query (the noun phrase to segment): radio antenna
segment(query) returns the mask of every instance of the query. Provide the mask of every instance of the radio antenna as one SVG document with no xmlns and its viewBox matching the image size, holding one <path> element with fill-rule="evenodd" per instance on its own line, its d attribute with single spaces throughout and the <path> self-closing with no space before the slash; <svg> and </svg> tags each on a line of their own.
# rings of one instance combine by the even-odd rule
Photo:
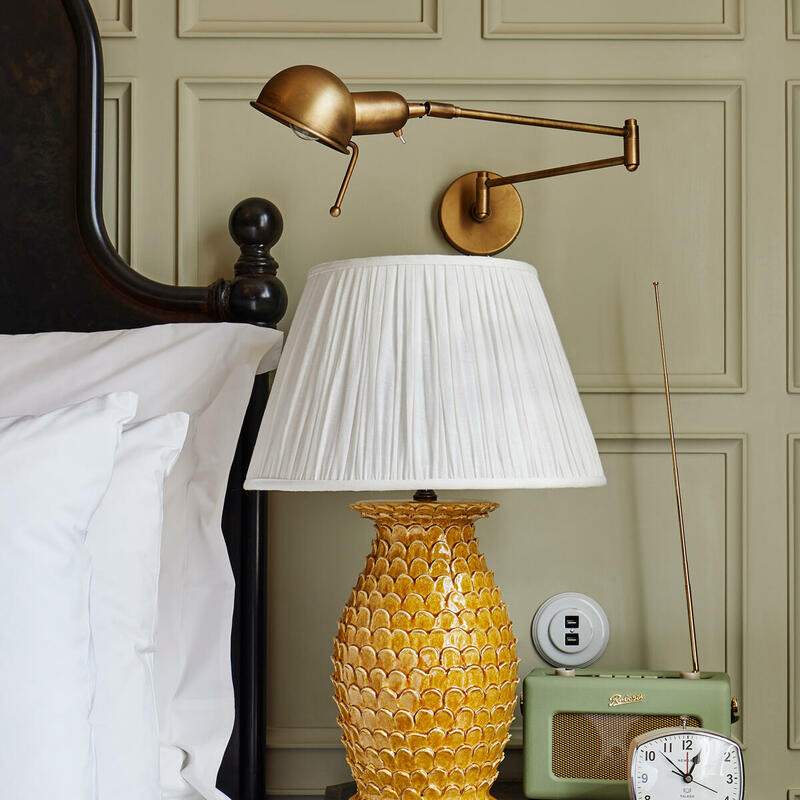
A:
<svg viewBox="0 0 800 800">
<path fill-rule="evenodd" d="M 670 394 L 669 379 L 663 333 L 659 292 L 659 282 L 653 282 L 654 287 L 664 384 L 671 453 L 681 547 L 684 583 L 686 598 L 692 662 L 692 672 L 681 672 L 682 677 L 691 678 L 696 678 L 700 677 L 692 594 L 687 553 L 679 473 L 676 452 Z"/>
</svg>

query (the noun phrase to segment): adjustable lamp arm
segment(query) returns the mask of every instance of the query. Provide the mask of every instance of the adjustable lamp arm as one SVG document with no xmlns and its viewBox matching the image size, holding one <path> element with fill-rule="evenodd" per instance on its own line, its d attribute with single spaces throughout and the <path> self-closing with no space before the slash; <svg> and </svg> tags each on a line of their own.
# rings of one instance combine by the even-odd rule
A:
<svg viewBox="0 0 800 800">
<path fill-rule="evenodd" d="M 302 138 L 315 140 L 342 153 L 352 152 L 351 159 L 335 203 L 329 211 L 335 218 L 341 214 L 341 205 L 358 156 L 358 149 L 352 138 L 359 135 L 393 133 L 402 139 L 402 129 L 408 120 L 427 116 L 445 119 L 460 118 L 525 125 L 621 137 L 624 153 L 620 156 L 513 175 L 505 177 L 484 171 L 469 173 L 455 180 L 444 195 L 439 210 L 440 225 L 447 240 L 462 252 L 474 254 L 493 254 L 506 248 L 516 237 L 522 222 L 522 202 L 512 184 L 549 177 L 615 166 L 624 166 L 632 173 L 639 165 L 639 137 L 636 119 L 627 119 L 622 127 L 617 127 L 464 108 L 441 102 L 410 102 L 394 91 L 351 92 L 337 76 L 325 69 L 308 64 L 285 69 L 270 79 L 252 105 L 261 112 L 292 128 Z"/>
<path fill-rule="evenodd" d="M 449 119 L 459 118 L 524 125 L 612 136 L 623 138 L 623 156 L 573 164 L 503 177 L 489 178 L 487 171 L 478 171 L 476 181 L 476 195 L 471 214 L 476 222 L 483 222 L 490 214 L 489 188 L 614 166 L 625 166 L 628 171 L 635 171 L 639 165 L 639 137 L 637 119 L 627 119 L 622 127 L 618 127 L 465 108 L 435 101 L 408 102 L 399 94 L 389 91 L 351 93 L 356 110 L 353 135 L 364 135 L 393 132 L 402 138 L 402 127 L 408 119 L 426 116 L 434 118 Z M 352 141 L 348 145 L 353 154 L 336 202 L 329 213 L 337 218 L 341 212 L 340 206 L 357 158 L 357 149 Z"/>
<path fill-rule="evenodd" d="M 408 119 L 426 116 L 445 119 L 461 118 L 532 126 L 621 137 L 623 141 L 623 157 L 610 164 L 611 159 L 581 164 L 582 169 L 570 169 L 561 166 L 553 175 L 565 174 L 608 166 L 623 165 L 630 171 L 635 171 L 639 164 L 639 150 L 638 127 L 636 119 L 629 119 L 620 127 L 464 108 L 451 104 L 432 101 L 420 102 L 408 102 L 398 93 L 387 91 L 352 93 L 355 109 L 354 135 L 394 132 L 398 136 L 402 134 L 402 127 Z M 507 185 L 550 175 L 535 173 L 524 173 L 489 182 L 489 186 Z M 595 164 L 591 168 L 585 164 Z"/>
<path fill-rule="evenodd" d="M 625 165 L 629 171 L 635 171 L 639 164 L 638 126 L 636 119 L 627 119 L 623 127 L 617 127 L 537 117 L 463 108 L 450 104 L 434 102 L 427 102 L 423 104 L 409 104 L 409 107 L 423 105 L 426 110 L 425 116 L 449 119 L 460 118 L 516 124 L 622 137 L 624 141 L 624 154 L 617 164 L 590 162 L 583 163 L 597 163 L 597 168 L 604 166 Z M 536 173 L 525 173 L 493 182 L 488 185 L 505 185 L 526 180 L 549 176 Z M 553 174 L 568 174 L 561 171 Z"/>
<path fill-rule="evenodd" d="M 639 167 L 639 133 L 636 119 L 626 119 L 623 127 L 617 127 L 472 109 L 461 108 L 450 104 L 434 102 L 425 102 L 426 116 L 449 119 L 461 118 L 526 125 L 621 137 L 623 138 L 623 156 L 578 163 L 508 176 L 490 178 L 487 171 L 479 171 L 476 175 L 475 200 L 469 211 L 474 221 L 481 223 L 487 220 L 491 213 L 489 190 L 493 187 L 506 186 L 528 181 L 615 166 L 625 166 L 628 171 L 634 172 Z"/>
</svg>

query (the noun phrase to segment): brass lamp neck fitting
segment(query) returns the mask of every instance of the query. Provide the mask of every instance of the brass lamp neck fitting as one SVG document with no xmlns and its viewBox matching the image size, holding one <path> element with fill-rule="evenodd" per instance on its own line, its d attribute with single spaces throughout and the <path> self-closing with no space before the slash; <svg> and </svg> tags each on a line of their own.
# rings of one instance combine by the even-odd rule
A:
<svg viewBox="0 0 800 800">
<path fill-rule="evenodd" d="M 351 94 L 355 109 L 355 122 L 353 135 L 361 135 L 385 133 L 391 133 L 402 129 L 410 117 L 410 108 L 408 103 L 400 94 L 390 91 L 371 91 L 369 92 L 355 92 Z"/>
</svg>

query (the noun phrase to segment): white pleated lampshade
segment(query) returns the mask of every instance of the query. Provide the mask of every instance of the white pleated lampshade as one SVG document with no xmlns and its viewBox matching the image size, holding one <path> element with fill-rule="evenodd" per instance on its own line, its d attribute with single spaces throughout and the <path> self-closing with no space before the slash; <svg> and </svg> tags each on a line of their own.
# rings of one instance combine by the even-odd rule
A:
<svg viewBox="0 0 800 800">
<path fill-rule="evenodd" d="M 570 368 L 534 267 L 522 262 L 484 257 L 411 255 L 356 259 L 323 264 L 311 270 L 286 343 L 249 468 L 245 488 L 298 491 L 341 490 L 532 488 L 596 486 L 606 483 L 599 456 Z"/>
</svg>

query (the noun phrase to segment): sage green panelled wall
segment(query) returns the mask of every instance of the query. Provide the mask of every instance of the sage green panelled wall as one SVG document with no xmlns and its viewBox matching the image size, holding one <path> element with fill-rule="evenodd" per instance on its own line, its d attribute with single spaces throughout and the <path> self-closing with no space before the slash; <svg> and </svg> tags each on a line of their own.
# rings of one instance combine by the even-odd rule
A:
<svg viewBox="0 0 800 800">
<path fill-rule="evenodd" d="M 277 203 L 285 216 L 285 233 L 275 252 L 291 299 L 287 328 L 310 266 L 331 259 L 403 252 L 450 252 L 434 224 L 439 193 L 460 173 L 481 168 L 505 174 L 617 154 L 616 139 L 463 121 L 417 120 L 406 125 L 406 146 L 391 136 L 366 138 L 341 218 L 327 216 L 347 161 L 331 150 L 302 142 L 247 106 L 267 76 L 293 63 L 318 63 L 344 76 L 353 88 L 396 88 L 407 96 L 617 125 L 632 115 L 641 123 L 642 167 L 633 176 L 618 168 L 520 186 L 527 213 L 522 233 L 505 255 L 536 264 L 580 386 L 609 480 L 605 489 L 482 493 L 503 505 L 478 531 L 514 620 L 523 672 L 539 664 L 528 635 L 533 612 L 548 595 L 572 588 L 600 600 L 611 619 L 611 643 L 600 664 L 606 668 L 683 668 L 689 659 L 651 282 L 661 280 L 699 625 L 702 666 L 728 671 L 743 705 L 749 797 L 800 797 L 800 546 L 800 226 L 800 23 L 800 0 L 572 0 L 340 0 L 96 0 L 106 55 L 106 213 L 110 231 L 137 269 L 164 282 L 205 283 L 229 272 L 237 254 L 226 230 L 229 209 L 242 197 L 262 194 Z M 270 502 L 269 790 L 275 794 L 312 795 L 347 777 L 327 675 L 335 623 L 369 546 L 372 527 L 347 508 L 352 494 L 273 495 Z M 504 767 L 505 775 L 520 774 L 518 722 Z"/>
</svg>

